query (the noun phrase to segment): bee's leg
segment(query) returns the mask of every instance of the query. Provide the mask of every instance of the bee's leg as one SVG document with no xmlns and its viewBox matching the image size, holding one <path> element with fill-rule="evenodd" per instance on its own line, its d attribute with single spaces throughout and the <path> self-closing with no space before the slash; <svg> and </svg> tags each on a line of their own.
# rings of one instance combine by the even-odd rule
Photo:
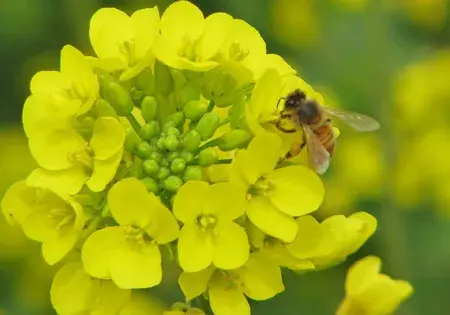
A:
<svg viewBox="0 0 450 315">
<path fill-rule="evenodd" d="M 281 121 L 279 121 L 276 123 L 276 127 L 281 131 L 287 133 L 294 133 L 298 130 L 294 129 L 287 129 L 281 126 Z"/>
<path fill-rule="evenodd" d="M 285 100 L 287 98 L 283 97 L 280 97 L 282 98 L 278 98 L 280 99 L 278 100 L 276 108 L 278 109 L 279 105 L 279 102 L 280 104 L 281 100 Z"/>
</svg>

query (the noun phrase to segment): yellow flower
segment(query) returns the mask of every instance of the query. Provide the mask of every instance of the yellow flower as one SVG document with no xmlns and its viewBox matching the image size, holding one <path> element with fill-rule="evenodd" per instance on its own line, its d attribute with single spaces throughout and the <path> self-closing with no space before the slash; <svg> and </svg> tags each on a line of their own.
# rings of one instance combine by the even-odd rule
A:
<svg viewBox="0 0 450 315">
<path fill-rule="evenodd" d="M 358 212 L 347 217 L 340 215 L 335 215 L 328 218 L 321 222 L 321 226 L 326 230 L 321 232 L 324 234 L 321 239 L 322 245 L 319 252 L 316 252 L 315 256 L 312 260 L 317 269 L 323 269 L 339 263 L 345 260 L 347 256 L 357 251 L 368 239 L 375 232 L 377 225 L 377 220 L 369 214 L 364 212 Z M 288 248 L 294 256 L 303 257 L 302 251 L 302 247 L 293 246 Z M 309 246 L 305 240 L 302 244 Z"/>
<path fill-rule="evenodd" d="M 245 315 L 250 314 L 250 308 L 246 296 L 251 299 L 259 301 L 269 299 L 284 291 L 284 286 L 282 281 L 281 272 L 277 264 L 258 253 L 253 253 L 245 265 L 235 270 L 229 271 L 222 271 L 211 267 L 202 271 L 194 273 L 182 273 L 179 278 L 179 284 L 187 300 L 191 300 L 206 291 L 208 292 L 211 307 L 215 315 L 223 315 L 230 314 Z"/>
<path fill-rule="evenodd" d="M 170 310 L 166 310 L 162 315 L 205 315 L 204 311 L 198 308 L 192 307 L 185 303 L 177 302 L 172 306 Z"/>
<path fill-rule="evenodd" d="M 112 216 L 121 225 L 107 227 L 97 231 L 88 237 L 82 249 L 82 258 L 85 269 L 91 276 L 102 279 L 112 279 L 115 284 L 121 288 L 145 288 L 154 286 L 159 284 L 162 276 L 161 263 L 161 255 L 158 245 L 166 244 L 178 238 L 179 230 L 178 224 L 172 214 L 160 201 L 156 196 L 148 193 L 144 184 L 135 178 L 128 178 L 120 181 L 111 188 L 108 195 L 108 203 Z"/>
<path fill-rule="evenodd" d="M 212 264 L 218 268 L 227 269 L 234 269 L 240 267 L 247 261 L 249 254 L 249 246 L 247 237 L 244 228 L 232 221 L 245 214 L 245 193 L 237 187 L 229 183 L 219 183 L 211 185 L 202 181 L 189 181 L 181 187 L 175 197 L 173 209 L 175 217 L 183 223 L 178 242 L 178 257 L 181 268 L 187 272 L 195 272 L 205 269 Z"/>
<path fill-rule="evenodd" d="M 81 262 L 69 262 L 61 267 L 54 277 L 50 292 L 52 305 L 59 315 L 67 315 L 88 314 L 108 315 L 117 313 L 131 298 L 131 290 L 123 290 L 119 288 L 111 281 L 107 281 L 91 278 L 84 270 Z"/>
<path fill-rule="evenodd" d="M 346 282 L 346 295 L 344 299 L 341 303 L 336 313 L 338 315 L 386 315 L 393 314 L 400 304 L 410 296 L 414 292 L 411 284 L 406 281 L 398 280 L 394 280 L 387 275 L 380 273 L 381 265 L 381 261 L 378 257 L 372 256 L 367 256 L 354 264 L 348 271 Z"/>
<path fill-rule="evenodd" d="M 47 188 L 64 195 L 72 195 L 78 193 L 85 182 L 92 191 L 102 191 L 113 178 L 121 160 L 125 138 L 125 132 L 119 121 L 111 117 L 101 117 L 94 122 L 93 135 L 88 145 L 74 129 L 55 129 L 30 139 L 29 143 L 31 152 L 38 163 L 42 168 L 36 170 L 30 174 L 27 180 L 27 185 Z"/>
<path fill-rule="evenodd" d="M 74 247 L 80 236 L 85 223 L 85 219 L 82 207 L 76 202 L 70 199 L 65 200 L 50 190 L 38 188 L 28 187 L 23 181 L 17 183 L 10 188 L 2 201 L 2 210 L 8 217 L 12 217 L 23 229 L 26 236 L 31 239 L 42 242 L 42 250 L 43 256 L 48 264 L 53 265 L 59 261 Z"/>
<path fill-rule="evenodd" d="M 215 13 L 210 15 L 205 19 L 202 12 L 193 4 L 187 1 L 176 1 L 167 8 L 161 18 L 161 34 L 155 43 L 154 50 L 156 57 L 161 61 L 172 68 L 196 71 L 207 71 L 212 69 L 219 65 L 218 61 L 212 60 L 224 43 L 230 25 L 233 20 L 230 15 L 223 13 Z"/>
<path fill-rule="evenodd" d="M 158 7 L 156 7 L 138 10 L 130 16 L 120 10 L 113 8 L 103 8 L 97 11 L 92 17 L 90 22 L 89 35 L 92 47 L 97 55 L 100 59 L 93 62 L 94 64 L 106 70 L 123 70 L 120 77 L 120 81 L 125 81 L 134 77 L 138 74 L 145 68 L 152 65 L 154 58 L 152 48 L 156 37 L 159 32 L 160 19 Z"/>
<path fill-rule="evenodd" d="M 246 150 L 237 154 L 232 163 L 230 177 L 231 182 L 241 186 L 248 194 L 247 216 L 258 228 L 269 235 L 287 242 L 293 241 L 297 233 L 298 228 L 294 218 L 300 216 L 308 214 L 318 209 L 324 197 L 324 187 L 318 175 L 305 166 L 298 165 L 275 169 L 280 156 L 281 146 L 281 139 L 276 134 L 265 133 L 255 137 Z"/>
<path fill-rule="evenodd" d="M 36 104 L 37 103 L 46 103 L 53 104 L 53 111 L 57 110 L 57 105 L 66 106 L 65 101 L 74 104 L 75 114 L 81 115 L 87 112 L 93 105 L 98 96 L 99 88 L 97 77 L 85 56 L 73 46 L 65 45 L 61 51 L 60 71 L 41 71 L 35 74 L 32 79 L 30 84 L 30 88 L 32 95 L 30 100 L 25 104 L 24 111 L 24 124 L 28 118 L 32 118 L 39 116 L 44 119 L 46 118 L 41 110 L 47 110 L 50 105 Z"/>
</svg>

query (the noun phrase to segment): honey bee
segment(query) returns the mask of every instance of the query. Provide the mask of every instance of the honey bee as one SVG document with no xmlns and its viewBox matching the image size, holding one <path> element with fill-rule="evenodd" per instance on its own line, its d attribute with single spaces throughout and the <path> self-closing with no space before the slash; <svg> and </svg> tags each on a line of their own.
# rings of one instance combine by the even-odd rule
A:
<svg viewBox="0 0 450 315">
<path fill-rule="evenodd" d="M 329 166 L 331 157 L 335 148 L 336 141 L 331 118 L 334 118 L 343 122 L 358 132 L 368 132 L 376 130 L 381 127 L 379 122 L 369 116 L 340 109 L 333 109 L 321 106 L 318 102 L 307 98 L 305 93 L 297 89 L 278 101 L 284 100 L 284 107 L 280 113 L 278 118 L 273 122 L 280 131 L 287 133 L 293 133 L 301 129 L 303 130 L 303 140 L 301 144 L 294 145 L 285 158 L 288 159 L 299 154 L 306 144 L 310 166 L 319 174 L 325 173 Z M 283 126 L 285 121 L 289 121 L 293 127 L 288 129 Z"/>
</svg>

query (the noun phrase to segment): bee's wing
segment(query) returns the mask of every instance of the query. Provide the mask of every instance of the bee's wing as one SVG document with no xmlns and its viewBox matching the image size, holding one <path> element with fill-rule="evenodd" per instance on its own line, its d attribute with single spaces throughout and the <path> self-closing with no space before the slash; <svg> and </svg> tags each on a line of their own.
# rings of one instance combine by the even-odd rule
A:
<svg viewBox="0 0 450 315">
<path fill-rule="evenodd" d="M 368 132 L 376 130 L 380 128 L 380 125 L 378 121 L 366 115 L 361 114 L 340 109 L 332 108 L 334 109 L 324 107 L 324 111 L 333 117 L 345 123 L 357 131 L 362 132 Z"/>
<path fill-rule="evenodd" d="M 331 156 L 311 129 L 311 128 L 307 126 L 303 126 L 303 130 L 305 137 L 308 153 L 308 157 L 310 165 L 318 174 L 324 174 L 327 170 L 329 166 Z"/>
</svg>

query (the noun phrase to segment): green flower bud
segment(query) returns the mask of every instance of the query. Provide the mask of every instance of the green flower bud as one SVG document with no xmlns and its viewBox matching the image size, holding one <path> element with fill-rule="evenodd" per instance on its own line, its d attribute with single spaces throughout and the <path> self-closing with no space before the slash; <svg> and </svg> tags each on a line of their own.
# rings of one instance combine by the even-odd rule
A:
<svg viewBox="0 0 450 315">
<path fill-rule="evenodd" d="M 188 81 L 187 80 L 182 71 L 174 69 L 172 69 L 171 72 L 172 78 L 174 82 L 175 88 L 176 89 L 180 89 L 187 84 Z"/>
<path fill-rule="evenodd" d="M 142 181 L 145 185 L 148 191 L 153 193 L 156 194 L 159 192 L 159 187 L 155 180 L 149 177 L 144 177 L 146 178 L 141 179 L 141 183 Z"/>
<path fill-rule="evenodd" d="M 110 80 L 106 88 L 105 95 L 105 99 L 110 103 L 117 113 L 118 115 L 125 116 L 130 114 L 134 108 L 134 104 L 130 94 L 128 90 L 124 88 L 121 84 Z"/>
<path fill-rule="evenodd" d="M 176 124 L 172 121 L 168 121 L 163 124 L 163 133 L 166 134 L 164 135 L 169 134 L 169 130 L 172 128 L 176 128 L 175 125 Z"/>
<path fill-rule="evenodd" d="M 117 115 L 116 111 L 114 109 L 106 100 L 102 99 L 98 99 L 95 103 L 93 108 L 93 112 L 99 117 L 116 117 Z"/>
<path fill-rule="evenodd" d="M 184 113 L 180 111 L 181 112 L 176 112 L 168 116 L 166 120 L 168 122 L 173 122 L 175 127 L 180 127 L 184 125 L 185 121 Z"/>
<path fill-rule="evenodd" d="M 170 161 L 170 162 L 176 158 L 180 157 L 180 153 L 176 151 L 174 152 L 170 152 L 167 156 L 168 161 Z"/>
<path fill-rule="evenodd" d="M 140 137 L 145 140 L 149 140 L 154 137 L 160 134 L 160 126 L 158 122 L 156 121 L 150 121 L 143 126 L 142 127 L 139 134 L 140 134 Z"/>
<path fill-rule="evenodd" d="M 85 139 L 88 140 L 91 138 L 95 121 L 94 117 L 87 116 L 82 118 L 78 122 L 74 124 L 74 127 L 79 134 Z"/>
<path fill-rule="evenodd" d="M 159 170 L 159 166 L 157 162 L 154 160 L 150 159 L 144 161 L 142 167 L 143 165 L 143 170 L 146 175 L 152 176 L 156 174 Z"/>
<path fill-rule="evenodd" d="M 158 104 L 157 99 L 151 96 L 145 96 L 142 101 L 141 104 L 141 113 L 144 119 L 148 122 L 155 119 L 157 113 Z"/>
<path fill-rule="evenodd" d="M 183 158 L 179 158 L 179 157 L 172 160 L 170 168 L 172 172 L 176 174 L 181 173 L 185 170 L 186 166 L 186 162 Z"/>
<path fill-rule="evenodd" d="M 200 119 L 208 110 L 208 103 L 203 101 L 190 101 L 183 107 L 183 111 L 184 113 L 186 118 L 191 120 L 192 121 L 196 121 Z"/>
<path fill-rule="evenodd" d="M 201 180 L 203 177 L 203 171 L 201 167 L 199 166 L 188 166 L 185 171 L 183 177 L 184 181 L 195 180 Z"/>
<path fill-rule="evenodd" d="M 156 145 L 158 148 L 162 150 L 165 149 L 165 138 L 164 136 L 160 136 L 162 137 L 158 138 Z"/>
<path fill-rule="evenodd" d="M 164 180 L 164 188 L 169 191 L 174 192 L 175 192 L 180 188 L 183 183 L 183 182 L 181 178 L 177 176 L 171 175 Z"/>
<path fill-rule="evenodd" d="M 209 147 L 200 151 L 198 158 L 199 165 L 206 167 L 211 165 L 215 163 L 218 159 L 218 154 L 215 148 L 211 147 Z"/>
<path fill-rule="evenodd" d="M 154 89 L 155 82 L 154 81 L 154 76 L 152 72 L 151 68 L 147 67 L 136 77 L 135 82 L 135 86 L 143 92 L 144 94 L 149 95 L 153 93 Z"/>
<path fill-rule="evenodd" d="M 211 112 L 210 112 L 203 115 L 195 129 L 200 135 L 203 141 L 208 139 L 213 136 L 215 132 L 220 125 L 220 118 L 217 113 Z"/>
<path fill-rule="evenodd" d="M 167 128 L 167 132 L 166 130 L 167 135 L 173 135 L 177 137 L 181 134 L 180 133 L 179 129 L 178 129 L 174 127 L 171 127 Z"/>
<path fill-rule="evenodd" d="M 169 167 L 170 163 L 169 159 L 165 158 L 163 158 L 160 163 L 162 165 L 160 166 Z"/>
<path fill-rule="evenodd" d="M 155 91 L 166 95 L 171 91 L 173 84 L 173 80 L 170 72 L 168 67 L 162 63 L 160 61 L 156 60 L 154 68 L 155 86 Z"/>
<path fill-rule="evenodd" d="M 181 158 L 185 160 L 186 163 L 187 161 L 187 163 L 193 160 L 194 158 L 194 157 L 193 153 L 190 152 L 186 150 L 183 150 L 180 155 Z"/>
<path fill-rule="evenodd" d="M 190 101 L 199 99 L 201 95 L 201 89 L 199 85 L 194 82 L 190 82 L 182 88 L 178 90 L 176 94 L 177 98 L 177 102 L 179 106 L 179 108 L 184 108 L 185 105 Z"/>
<path fill-rule="evenodd" d="M 131 97 L 134 103 L 140 105 L 141 103 L 142 98 L 144 97 L 144 93 L 140 90 L 133 87 L 131 90 Z"/>
<path fill-rule="evenodd" d="M 157 163 L 161 163 L 162 159 L 162 155 L 160 153 L 156 152 L 152 152 L 149 157 L 149 159 L 151 159 L 157 162 Z"/>
<path fill-rule="evenodd" d="M 161 166 L 157 174 L 157 178 L 161 180 L 165 179 L 166 178 L 170 175 L 170 170 L 166 167 L 163 166 L 162 168 Z"/>
<path fill-rule="evenodd" d="M 147 142 L 146 141 L 142 141 L 136 146 L 137 155 L 143 159 L 145 159 L 149 157 L 153 149 L 151 145 Z"/>
<path fill-rule="evenodd" d="M 164 142 L 164 146 L 167 150 L 171 151 L 175 151 L 178 147 L 179 143 L 179 141 L 175 135 L 169 135 L 165 137 Z"/>
<path fill-rule="evenodd" d="M 247 145 L 250 141 L 252 136 L 247 131 L 240 129 L 235 129 L 227 133 L 218 139 L 218 146 L 220 150 L 225 151 L 229 151 L 231 150 L 243 148 L 247 146 Z"/>
<path fill-rule="evenodd" d="M 192 152 L 193 151 L 197 150 L 201 142 L 201 137 L 199 133 L 195 130 L 191 130 L 185 135 L 183 141 L 183 145 L 185 149 Z"/>
<path fill-rule="evenodd" d="M 125 150 L 129 151 L 130 152 L 134 151 L 135 147 L 136 149 L 137 147 L 141 141 L 141 139 L 137 133 L 132 129 L 129 129 L 127 132 L 124 145 Z"/>
</svg>

